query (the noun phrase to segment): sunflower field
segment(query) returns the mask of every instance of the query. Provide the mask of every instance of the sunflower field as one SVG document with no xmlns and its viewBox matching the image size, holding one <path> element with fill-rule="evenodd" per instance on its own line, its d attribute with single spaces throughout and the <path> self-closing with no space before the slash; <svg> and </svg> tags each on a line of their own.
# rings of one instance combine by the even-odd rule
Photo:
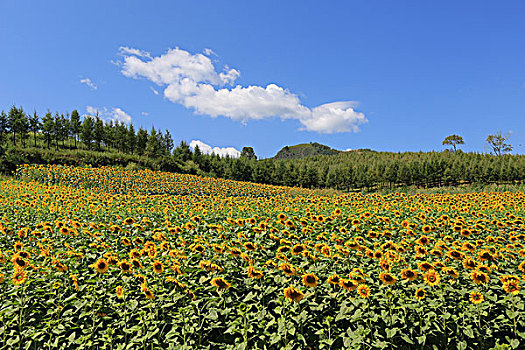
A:
<svg viewBox="0 0 525 350">
<path fill-rule="evenodd" d="M 16 178 L 0 182 L 0 349 L 331 349 L 456 349 L 525 348 L 525 312 L 521 283 L 525 276 L 525 194 L 521 192 L 453 194 L 320 194 L 307 190 L 143 170 L 134 171 L 105 167 L 100 168 L 30 165 L 19 167 Z"/>
</svg>

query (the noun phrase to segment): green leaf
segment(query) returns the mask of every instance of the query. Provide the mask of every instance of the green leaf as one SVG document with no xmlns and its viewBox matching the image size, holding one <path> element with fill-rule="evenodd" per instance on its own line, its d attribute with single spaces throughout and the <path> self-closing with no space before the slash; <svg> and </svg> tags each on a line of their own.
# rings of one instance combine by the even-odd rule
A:
<svg viewBox="0 0 525 350">
<path fill-rule="evenodd" d="M 510 346 L 514 349 L 517 349 L 518 348 L 520 343 L 519 340 L 516 339 L 512 339 L 510 342 Z"/>
<path fill-rule="evenodd" d="M 397 328 L 389 329 L 388 328 L 386 329 L 385 330 L 387 338 L 393 338 L 396 334 L 398 329 Z"/>
<path fill-rule="evenodd" d="M 474 334 L 472 328 L 468 327 L 465 327 L 463 330 L 463 332 L 466 336 L 470 338 L 474 338 Z"/>
<path fill-rule="evenodd" d="M 76 335 L 75 331 L 74 333 L 73 331 L 70 336 L 68 338 L 69 342 L 74 342 Z"/>
<path fill-rule="evenodd" d="M 464 341 L 460 341 L 462 342 L 458 342 L 457 347 L 458 350 L 465 350 L 467 347 L 467 343 Z"/>
</svg>

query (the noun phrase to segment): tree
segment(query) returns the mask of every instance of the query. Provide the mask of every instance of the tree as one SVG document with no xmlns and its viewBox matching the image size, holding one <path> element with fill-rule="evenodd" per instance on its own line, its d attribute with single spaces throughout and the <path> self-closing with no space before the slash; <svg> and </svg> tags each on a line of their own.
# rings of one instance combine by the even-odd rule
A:
<svg viewBox="0 0 525 350">
<path fill-rule="evenodd" d="M 148 133 L 145 128 L 140 127 L 137 133 L 136 142 L 136 151 L 138 155 L 142 155 L 145 153 L 147 141 L 148 139 Z"/>
<path fill-rule="evenodd" d="M 49 149 L 50 147 L 54 129 L 54 122 L 53 117 L 50 111 L 48 109 L 48 111 L 45 115 L 42 122 L 42 131 L 47 144 L 47 148 Z"/>
<path fill-rule="evenodd" d="M 37 134 L 41 129 L 41 124 L 39 120 L 39 118 L 36 112 L 36 110 L 33 115 L 29 120 L 30 124 L 30 131 L 33 133 L 34 137 L 34 145 L 36 148 L 37 144 Z"/>
<path fill-rule="evenodd" d="M 90 116 L 85 116 L 82 125 L 80 135 L 81 141 L 85 144 L 88 149 L 91 149 L 91 144 L 93 140 L 93 136 L 94 122 L 92 117 Z"/>
<path fill-rule="evenodd" d="M 129 153 L 133 154 L 135 150 L 136 146 L 136 136 L 133 124 L 130 123 L 127 132 L 127 144 Z"/>
<path fill-rule="evenodd" d="M 8 132 L 8 117 L 6 113 L 2 110 L 2 111 L 0 114 L 0 145 L 3 146 L 4 140 Z"/>
<path fill-rule="evenodd" d="M 101 143 L 104 139 L 104 124 L 101 118 L 100 118 L 97 113 L 96 119 L 94 125 L 94 130 L 93 137 L 95 142 L 97 146 L 97 150 L 101 150 Z"/>
<path fill-rule="evenodd" d="M 502 155 L 504 153 L 511 152 L 513 148 L 507 141 L 509 139 L 510 135 L 508 134 L 504 136 L 503 136 L 501 131 L 498 131 L 498 134 L 488 135 L 486 141 L 494 154 L 498 156 Z"/>
<path fill-rule="evenodd" d="M 162 136 L 161 132 L 157 133 L 157 132 L 154 127 L 153 125 L 148 136 L 145 151 L 146 156 L 154 158 L 159 156 L 162 149 L 160 139 Z"/>
<path fill-rule="evenodd" d="M 75 148 L 77 148 L 77 141 L 79 134 L 81 131 L 81 127 L 80 116 L 77 110 L 76 109 L 71 112 L 69 124 L 71 133 L 72 134 L 74 138 Z"/>
<path fill-rule="evenodd" d="M 165 153 L 168 155 L 170 155 L 174 147 L 174 142 L 169 130 L 166 129 L 165 132 L 163 139 L 163 145 L 166 151 Z"/>
<path fill-rule="evenodd" d="M 253 147 L 243 147 L 240 158 L 255 159 L 257 159 L 257 157 L 255 154 Z"/>
<path fill-rule="evenodd" d="M 465 144 L 465 143 L 462 137 L 458 135 L 454 134 L 449 136 L 448 136 L 442 141 L 442 145 L 449 145 L 453 147 L 455 153 L 457 150 L 456 146 Z"/>
</svg>

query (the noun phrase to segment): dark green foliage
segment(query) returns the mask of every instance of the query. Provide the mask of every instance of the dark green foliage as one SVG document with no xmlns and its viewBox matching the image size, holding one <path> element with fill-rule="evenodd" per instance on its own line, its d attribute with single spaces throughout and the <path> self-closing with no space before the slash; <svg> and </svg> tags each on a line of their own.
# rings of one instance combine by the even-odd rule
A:
<svg viewBox="0 0 525 350">
<path fill-rule="evenodd" d="M 77 164 L 132 166 L 269 184 L 313 188 L 329 188 L 345 191 L 363 190 L 367 191 L 394 190 L 408 186 L 423 188 L 454 186 L 465 184 L 506 184 L 523 183 L 525 179 L 525 156 L 504 154 L 510 146 L 506 142 L 509 136 L 494 135 L 486 141 L 500 148 L 492 149 L 494 155 L 456 151 L 405 153 L 377 152 L 366 149 L 344 152 L 316 143 L 285 147 L 273 159 L 257 160 L 253 147 L 244 147 L 239 159 L 204 154 L 197 146 L 193 151 L 184 140 L 175 149 L 173 139 L 168 129 L 163 133 L 152 127 L 150 132 L 141 127 L 136 134 L 132 124 L 103 120 L 97 116 L 84 116 L 82 124 L 78 111 L 74 110 L 71 115 L 47 112 L 40 123 L 37 113 L 28 117 L 21 108 L 12 106 L 8 114 L 0 112 L 0 171 L 9 172 L 18 164 L 26 162 L 35 163 Z M 30 131 L 33 136 L 32 146 L 25 145 Z M 452 135 L 459 145 L 459 136 Z"/>
<path fill-rule="evenodd" d="M 314 142 L 307 144 L 300 144 L 292 146 L 286 146 L 279 151 L 274 157 L 276 159 L 302 158 L 307 157 L 319 155 L 336 155 L 341 152 L 333 149 L 328 146 Z"/>
<path fill-rule="evenodd" d="M 257 159 L 257 157 L 253 148 L 254 147 L 243 147 L 241 154 L 241 158 L 252 159 Z"/>
</svg>

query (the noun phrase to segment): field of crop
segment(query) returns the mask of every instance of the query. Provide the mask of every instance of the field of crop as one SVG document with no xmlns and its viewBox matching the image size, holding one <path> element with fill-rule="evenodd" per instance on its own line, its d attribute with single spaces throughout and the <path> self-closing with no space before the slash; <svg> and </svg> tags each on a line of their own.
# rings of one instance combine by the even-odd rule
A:
<svg viewBox="0 0 525 350">
<path fill-rule="evenodd" d="M 227 349 L 322 348 L 453 349 L 506 347 L 519 349 L 525 346 L 524 300 L 521 285 L 525 272 L 525 193 L 506 193 L 386 195 L 349 194 L 324 196 L 305 190 L 149 171 L 128 171 L 110 168 L 84 168 L 30 165 L 19 168 L 16 179 L 0 182 L 0 347 L 32 349 L 78 348 L 117 349 L 179 349 L 216 348 Z"/>
</svg>

